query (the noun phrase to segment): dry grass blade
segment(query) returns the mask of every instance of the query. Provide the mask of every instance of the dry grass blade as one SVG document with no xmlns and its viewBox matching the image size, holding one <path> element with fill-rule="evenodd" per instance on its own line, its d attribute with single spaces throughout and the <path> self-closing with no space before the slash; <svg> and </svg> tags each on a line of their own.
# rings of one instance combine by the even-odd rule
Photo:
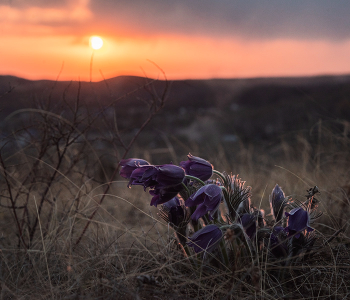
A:
<svg viewBox="0 0 350 300">
<path fill-rule="evenodd" d="M 54 299 L 54 293 L 51 281 L 51 278 L 49 266 L 47 258 L 47 254 L 45 244 L 44 238 L 41 225 L 40 217 L 36 201 L 35 197 L 34 196 L 34 201 L 37 214 L 39 222 L 39 226 L 41 237 L 43 249 L 46 266 L 47 270 L 49 285 L 50 285 L 51 295 L 52 299 Z"/>
</svg>

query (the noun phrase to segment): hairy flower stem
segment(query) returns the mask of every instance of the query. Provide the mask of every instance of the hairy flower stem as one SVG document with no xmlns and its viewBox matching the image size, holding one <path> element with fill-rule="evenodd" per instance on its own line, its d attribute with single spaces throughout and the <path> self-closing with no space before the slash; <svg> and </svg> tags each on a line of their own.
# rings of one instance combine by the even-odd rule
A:
<svg viewBox="0 0 350 300">
<path fill-rule="evenodd" d="M 179 242 L 179 248 L 180 246 L 182 250 L 185 258 L 188 258 L 193 267 L 197 268 L 198 266 L 198 262 L 193 257 L 191 254 L 190 250 L 187 244 L 186 243 L 182 244 L 181 239 L 179 236 L 180 234 L 176 232 L 175 233 L 177 238 Z"/>
<path fill-rule="evenodd" d="M 228 229 L 232 226 L 230 225 L 225 225 L 218 227 L 222 230 Z"/>
<path fill-rule="evenodd" d="M 183 247 L 184 251 L 187 256 L 187 258 L 190 258 L 191 254 L 189 248 L 188 249 L 188 245 L 185 244 Z"/>
<path fill-rule="evenodd" d="M 222 180 L 224 184 L 226 184 L 226 180 L 223 174 L 220 172 L 216 170 L 213 170 L 213 173 L 219 176 Z"/>
<path fill-rule="evenodd" d="M 204 222 L 205 225 L 208 225 L 210 222 L 210 220 L 208 216 L 210 215 L 207 214 L 202 217 L 202 218 Z"/>
<path fill-rule="evenodd" d="M 200 179 L 194 176 L 189 175 L 185 175 L 185 178 L 190 179 L 191 179 L 198 182 L 203 186 L 207 185 Z"/>
<path fill-rule="evenodd" d="M 196 232 L 202 228 L 200 222 L 192 220 L 192 224 L 194 229 L 194 232 Z"/>
<path fill-rule="evenodd" d="M 229 264 L 229 260 L 225 245 L 225 241 L 222 239 L 220 242 L 220 247 L 221 253 L 226 267 L 227 266 L 228 268 Z"/>
<path fill-rule="evenodd" d="M 189 190 L 186 185 L 182 182 L 183 183 L 181 183 L 184 189 L 186 190 L 188 196 L 189 195 L 191 194 Z M 186 200 L 186 199 L 185 198 L 185 200 Z"/>
</svg>

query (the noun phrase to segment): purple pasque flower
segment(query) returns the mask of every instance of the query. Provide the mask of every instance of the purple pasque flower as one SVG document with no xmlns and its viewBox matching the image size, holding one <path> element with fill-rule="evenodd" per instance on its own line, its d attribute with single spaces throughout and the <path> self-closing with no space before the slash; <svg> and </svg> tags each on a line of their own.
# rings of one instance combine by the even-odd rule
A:
<svg viewBox="0 0 350 300">
<path fill-rule="evenodd" d="M 120 171 L 120 176 L 124 177 L 125 178 L 130 178 L 133 171 L 140 166 L 145 165 L 150 165 L 146 160 L 135 158 L 130 158 L 128 159 L 122 159 L 119 164 L 122 167 Z"/>
<path fill-rule="evenodd" d="M 275 218 L 276 222 L 280 221 L 282 219 L 284 207 L 286 206 L 285 195 L 283 191 L 279 186 L 280 185 L 276 184 L 272 191 L 272 192 L 269 198 L 270 201 L 271 211 Z"/>
<path fill-rule="evenodd" d="M 184 168 L 187 175 L 190 175 L 198 178 L 204 181 L 208 180 L 212 175 L 213 171 L 213 166 L 208 161 L 190 154 L 187 156 L 189 160 L 180 162 L 180 166 Z"/>
<path fill-rule="evenodd" d="M 212 250 L 218 245 L 221 240 L 223 236 L 223 234 L 219 227 L 217 225 L 211 224 L 212 225 L 208 225 L 194 233 L 191 237 L 189 237 L 190 242 L 187 243 L 189 247 L 193 247 L 195 252 L 198 253 L 202 251 L 208 251 Z"/>
<path fill-rule="evenodd" d="M 185 176 L 184 169 L 178 166 L 170 164 L 165 164 L 156 166 L 152 165 L 148 165 L 140 166 L 132 172 L 128 186 L 135 185 L 143 185 L 145 189 L 149 187 L 158 189 L 171 186 L 175 186 L 181 184 Z"/>
<path fill-rule="evenodd" d="M 257 227 L 256 224 L 257 217 L 255 215 L 247 213 L 245 213 L 239 217 L 239 221 L 242 225 L 246 233 L 249 237 L 251 239 L 252 239 L 256 232 Z"/>
<path fill-rule="evenodd" d="M 280 238 L 281 235 L 286 234 L 285 230 L 286 229 L 280 226 L 275 226 L 272 231 L 271 235 L 270 236 L 270 250 L 273 255 L 278 258 L 284 257 L 288 253 L 288 249 L 287 247 Z"/>
<path fill-rule="evenodd" d="M 183 204 L 183 200 L 182 203 L 181 203 L 178 197 L 173 197 L 172 199 L 162 205 L 161 212 L 162 212 L 161 217 L 162 215 L 163 219 L 172 224 L 176 226 L 181 226 L 181 222 L 182 224 L 185 219 L 187 214 L 186 209 Z"/>
<path fill-rule="evenodd" d="M 156 188 L 149 190 L 149 192 L 153 197 L 151 201 L 150 205 L 153 206 L 157 207 L 158 204 L 162 204 L 167 202 L 174 198 L 183 188 L 182 184 L 177 184 L 179 185 L 173 186 Z"/>
<path fill-rule="evenodd" d="M 289 213 L 287 211 L 285 214 L 288 218 L 288 225 L 285 229 L 290 233 L 288 234 L 296 234 L 295 237 L 298 238 L 300 237 L 300 232 L 306 229 L 308 233 L 309 232 L 315 230 L 309 226 L 310 224 L 310 218 L 309 213 L 302 208 L 298 207 L 291 210 Z"/>
<path fill-rule="evenodd" d="M 187 225 L 189 221 L 189 213 L 188 209 L 184 205 L 184 200 L 174 197 L 169 201 L 165 203 L 160 207 L 159 211 L 159 215 L 171 226 L 175 229 L 175 232 L 179 242 L 185 247 L 187 240 Z"/>
<path fill-rule="evenodd" d="M 186 200 L 185 205 L 189 207 L 197 206 L 195 211 L 191 217 L 193 220 L 197 220 L 201 217 L 205 215 L 206 213 L 210 212 L 211 219 L 215 213 L 218 209 L 221 202 L 223 196 L 222 189 L 218 186 L 214 184 L 207 184 L 209 185 L 202 186 L 197 192 L 193 194 Z"/>
</svg>

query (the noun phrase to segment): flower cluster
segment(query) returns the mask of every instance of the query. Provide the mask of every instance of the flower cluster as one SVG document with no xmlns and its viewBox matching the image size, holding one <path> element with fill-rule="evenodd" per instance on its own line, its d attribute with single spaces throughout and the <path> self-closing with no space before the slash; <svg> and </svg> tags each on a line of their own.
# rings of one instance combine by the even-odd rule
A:
<svg viewBox="0 0 350 300">
<path fill-rule="evenodd" d="M 145 189 L 150 188 L 149 192 L 153 197 L 151 203 L 151 205 L 157 206 L 170 200 L 178 194 L 183 189 L 182 184 L 185 177 L 185 173 L 184 169 L 178 166 L 170 164 L 159 165 L 159 166 L 150 165 L 147 161 L 133 158 L 131 159 L 123 160 L 119 163 L 122 167 L 120 173 L 122 177 L 130 179 L 128 186 L 137 185 L 143 185 Z"/>
<path fill-rule="evenodd" d="M 236 175 L 230 175 L 216 171 L 211 163 L 201 158 L 188 154 L 188 161 L 182 161 L 179 166 L 171 164 L 153 165 L 144 160 L 133 158 L 120 161 L 121 168 L 120 175 L 129 179 L 129 188 L 133 185 L 142 185 L 153 196 L 150 205 L 158 207 L 160 216 L 173 227 L 180 245 L 187 255 L 194 253 L 209 253 L 222 261 L 223 265 L 231 264 L 240 255 L 245 251 L 251 255 L 256 255 L 260 253 L 268 253 L 267 257 L 283 264 L 290 264 L 293 259 L 310 252 L 310 247 L 317 238 L 311 225 L 315 216 L 315 205 L 311 208 L 309 195 L 306 202 L 294 201 L 287 197 L 280 186 L 276 184 L 269 197 L 272 219 L 267 220 L 264 211 L 253 206 L 251 200 L 251 187 L 245 187 L 245 183 Z M 313 196 L 319 189 L 312 188 Z"/>
</svg>

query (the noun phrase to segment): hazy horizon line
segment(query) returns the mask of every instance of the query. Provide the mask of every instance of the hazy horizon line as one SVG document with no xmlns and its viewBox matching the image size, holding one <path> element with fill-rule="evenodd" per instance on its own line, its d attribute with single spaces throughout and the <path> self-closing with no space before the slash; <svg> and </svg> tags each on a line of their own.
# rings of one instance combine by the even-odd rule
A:
<svg viewBox="0 0 350 300">
<path fill-rule="evenodd" d="M 135 75 L 127 74 L 123 75 L 119 75 L 107 78 L 100 80 L 93 80 L 91 81 L 75 79 L 67 80 L 60 80 L 59 77 L 56 79 L 40 78 L 42 79 L 30 79 L 27 77 L 9 74 L 0 74 L 0 77 L 12 77 L 29 81 L 39 81 L 70 82 L 74 82 L 74 81 L 78 82 L 97 83 L 118 78 L 126 77 L 130 77 L 147 79 L 161 81 L 199 81 L 222 80 L 238 80 L 261 79 L 292 79 L 311 78 L 334 77 L 345 77 L 350 76 L 350 72 L 348 73 L 324 73 L 309 75 L 310 74 L 302 75 L 303 74 L 297 75 L 282 75 L 278 76 L 274 75 L 268 76 L 270 75 L 262 76 L 253 76 L 231 77 L 219 77 L 197 78 L 178 78 L 174 79 L 162 78 L 160 76 L 157 78 Z"/>
</svg>

